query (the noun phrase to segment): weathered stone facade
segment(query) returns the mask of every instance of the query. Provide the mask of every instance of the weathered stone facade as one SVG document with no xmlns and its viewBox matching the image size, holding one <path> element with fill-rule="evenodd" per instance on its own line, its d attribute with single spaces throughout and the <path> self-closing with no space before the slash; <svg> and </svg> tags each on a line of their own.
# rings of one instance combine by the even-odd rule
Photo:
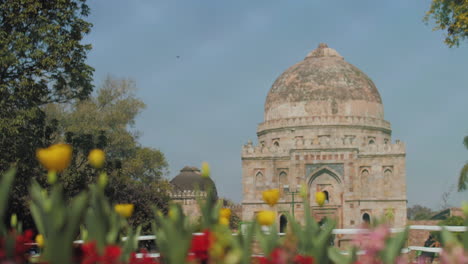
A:
<svg viewBox="0 0 468 264">
<path fill-rule="evenodd" d="M 180 172 L 180 174 L 175 177 L 170 182 L 172 186 L 172 190 L 170 194 L 171 202 L 180 204 L 185 215 L 189 217 L 192 221 L 196 221 L 201 215 L 200 209 L 197 200 L 200 199 L 206 199 L 208 188 L 213 188 L 216 195 L 217 192 L 215 184 L 211 178 L 202 177 L 200 171 L 197 167 L 185 166 Z"/>
<path fill-rule="evenodd" d="M 329 199 L 323 208 L 317 206 L 312 195 L 309 197 L 313 216 L 318 220 L 328 216 L 337 220 L 337 228 L 358 228 L 365 218 L 392 214 L 394 227 L 400 227 L 406 225 L 406 198 L 405 145 L 399 141 L 392 143 L 390 123 L 384 120 L 383 104 L 378 91 L 371 79 L 354 66 L 346 62 L 336 51 L 323 44 L 310 53 L 304 60 L 285 71 L 274 83 L 265 101 L 265 121 L 258 126 L 257 133 L 259 145 L 255 146 L 250 142 L 242 147 L 243 221 L 249 221 L 254 217 L 256 212 L 270 208 L 261 200 L 261 191 L 267 189 L 288 187 L 290 192 L 282 194 L 281 200 L 274 208 L 278 213 L 278 227 L 282 212 L 293 212 L 291 191 L 298 191 L 298 185 L 306 185 L 311 195 L 318 191 L 327 191 Z M 295 195 L 294 215 L 301 220 L 304 212 L 300 198 Z"/>
</svg>

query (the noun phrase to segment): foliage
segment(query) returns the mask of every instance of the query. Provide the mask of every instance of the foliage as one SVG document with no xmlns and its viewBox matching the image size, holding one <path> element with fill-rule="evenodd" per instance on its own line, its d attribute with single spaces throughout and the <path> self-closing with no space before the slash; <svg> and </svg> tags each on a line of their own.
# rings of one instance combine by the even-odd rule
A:
<svg viewBox="0 0 468 264">
<path fill-rule="evenodd" d="M 72 247 L 70 247 L 74 240 L 79 229 L 79 223 L 86 208 L 87 198 L 85 191 L 76 197 L 68 204 L 64 202 L 62 186 L 58 185 L 53 186 L 50 195 L 36 183 L 33 183 L 30 191 L 32 199 L 31 210 L 34 220 L 39 231 L 45 238 L 47 245 L 44 251 L 44 257 L 52 263 L 68 263 L 72 254 Z"/>
<path fill-rule="evenodd" d="M 463 226 L 464 224 L 464 220 L 462 217 L 458 216 L 452 216 L 445 219 L 443 220 L 438 223 L 439 226 Z M 433 233 L 432 233 L 434 237 L 439 238 L 436 240 L 440 241 L 440 232 L 435 232 Z M 463 233 L 455 233 L 454 236 L 455 236 L 461 240 Z"/>
<path fill-rule="evenodd" d="M 228 226 L 218 219 L 231 213 L 227 210 L 220 211 L 221 202 L 214 199 L 216 195 L 212 186 L 208 189 L 206 197 L 198 199 L 201 215 L 202 232 L 194 233 L 195 227 L 184 214 L 180 204 L 173 204 L 167 213 L 154 207 L 155 216 L 152 225 L 160 255 L 156 258 L 152 258 L 143 251 L 142 258 L 136 258 L 137 238 L 142 227 L 132 228 L 126 218 L 132 218 L 133 205 L 129 204 L 112 206 L 105 194 L 106 180 L 100 180 L 98 184 L 91 184 L 88 191 L 83 191 L 68 202 L 63 199 L 63 187 L 60 179 L 52 184 L 50 192 L 34 182 L 30 189 L 33 200 L 31 206 L 36 224 L 42 234 L 36 240 L 44 247 L 39 257 L 32 257 L 28 252 L 32 238 L 32 231 L 22 231 L 14 217 L 11 221 L 12 229 L 8 232 L 6 227 L 0 222 L 0 263 L 30 263 L 123 264 L 203 264 L 207 263 L 242 264 L 258 263 L 265 264 L 292 264 L 335 263 L 339 264 L 364 263 L 385 264 L 406 263 L 401 253 L 408 235 L 408 228 L 396 234 L 392 234 L 385 222 L 374 220 L 371 227 L 361 229 L 351 242 L 352 248 L 345 254 L 333 246 L 333 220 L 328 220 L 321 225 L 314 220 L 308 202 L 310 198 L 307 194 L 303 195 L 305 212 L 304 223 L 288 214 L 290 226 L 285 237 L 280 237 L 274 224 L 259 227 L 260 223 L 253 222 L 244 232 L 232 233 Z M 468 262 L 468 231 L 459 239 L 444 229 L 441 233 L 441 238 L 444 248 L 441 258 L 443 264 Z M 14 175 L 14 169 L 0 179 L 0 188 L 7 193 Z M 6 194 L 0 193 L 0 216 L 4 214 L 4 208 L 7 198 Z M 256 244 L 260 245 L 263 255 L 253 255 Z M 83 245 L 76 245 L 73 240 L 79 237 L 83 239 Z M 99 179 L 107 177 L 106 172 L 101 172 Z M 468 218 L 468 208 L 464 208 L 464 212 Z M 464 221 L 463 225 L 468 226 L 468 220 Z"/>
<path fill-rule="evenodd" d="M 141 146 L 137 141 L 139 135 L 138 131 L 131 130 L 135 123 L 135 118 L 144 109 L 145 104 L 135 96 L 136 85 L 134 81 L 125 79 L 117 79 L 109 76 L 98 89 L 95 94 L 87 99 L 68 104 L 49 104 L 44 107 L 47 118 L 47 123 L 57 128 L 51 139 L 55 141 L 65 141 L 73 146 L 74 154 L 72 164 L 66 172 L 61 176 L 67 196 L 71 197 L 86 189 L 88 185 L 96 181 L 95 170 L 88 163 L 88 155 L 92 149 L 97 148 L 105 150 L 107 161 L 103 169 L 111 176 L 106 193 L 112 203 L 133 202 L 136 206 L 135 216 L 130 222 L 135 227 L 142 224 L 144 233 L 150 232 L 150 220 L 152 216 L 151 204 L 156 204 L 161 210 L 167 210 L 168 196 L 166 192 L 169 188 L 169 184 L 162 179 L 168 165 L 163 153 L 156 149 Z"/>
<path fill-rule="evenodd" d="M 468 189 L 468 161 L 462 168 L 460 172 L 458 183 L 458 191 L 460 192 Z M 468 136 L 465 136 L 463 142 L 464 146 L 468 149 Z"/>
<path fill-rule="evenodd" d="M 433 19 L 436 25 L 433 30 L 441 30 L 446 31 L 446 37 L 444 42 L 450 47 L 458 46 L 460 42 L 468 37 L 468 1 L 464 0 L 432 0 L 431 6 L 424 19 L 426 21 Z"/>
<path fill-rule="evenodd" d="M 168 181 L 162 181 L 145 184 L 141 183 L 120 175 L 114 175 L 110 177 L 109 183 L 105 190 L 106 196 L 114 203 L 133 203 L 135 206 L 135 211 L 132 218 L 128 221 L 133 227 L 142 226 L 142 233 L 147 234 L 151 232 L 151 221 L 153 218 L 153 205 L 163 212 L 166 212 L 168 207 L 169 199 L 168 191 L 170 187 Z"/>
<path fill-rule="evenodd" d="M 0 1 L 0 110 L 0 150 L 0 171 L 6 171 L 12 164 L 16 164 L 17 170 L 9 215 L 13 210 L 30 225 L 25 196 L 31 178 L 37 177 L 41 174 L 34 157 L 36 148 L 48 145 L 54 128 L 45 124 L 45 115 L 39 106 L 51 102 L 66 102 L 70 100 L 86 98 L 92 90 L 92 77 L 93 69 L 85 63 L 87 53 L 92 46 L 82 43 L 82 39 L 90 30 L 91 24 L 84 20 L 89 14 L 89 9 L 85 0 L 79 0 L 23 1 L 13 0 L 11 1 Z"/>
<path fill-rule="evenodd" d="M 52 138 L 56 141 L 65 141 L 71 144 L 75 150 L 75 161 L 66 176 L 73 186 L 73 177 L 86 178 L 86 175 L 92 174 L 86 161 L 90 150 L 97 147 L 105 150 L 108 159 L 107 170 L 113 170 L 118 169 L 121 174 L 145 183 L 149 183 L 160 179 L 166 171 L 168 165 L 163 154 L 158 150 L 140 146 L 137 142 L 139 135 L 138 131 L 128 129 L 134 126 L 136 117 L 144 109 L 145 104 L 135 96 L 136 85 L 134 81 L 130 80 L 108 77 L 100 88 L 96 91 L 96 95 L 84 100 L 70 104 L 49 104 L 45 108 L 49 125 L 55 124 L 57 131 Z"/>
<path fill-rule="evenodd" d="M 444 248 L 444 249 L 441 255 L 441 259 L 442 263 L 464 263 L 468 262 L 468 232 L 456 235 L 449 231 L 445 229 L 440 234 L 441 239 L 440 240 Z M 445 220 L 444 225 L 460 224 L 460 220 L 463 226 L 468 227 L 468 213 L 465 211 L 465 219 L 458 217 L 452 217 Z"/>
<path fill-rule="evenodd" d="M 428 220 L 436 213 L 429 208 L 421 205 L 414 205 L 411 207 L 407 208 L 407 218 L 410 220 Z"/>
<path fill-rule="evenodd" d="M 239 227 L 240 222 L 241 224 L 241 219 L 239 215 L 237 214 L 236 210 L 232 210 L 232 213 L 230 217 L 229 227 L 234 230 L 237 230 Z M 229 199 L 225 198 L 221 198 L 221 199 L 223 202 L 223 207 L 232 208 L 236 207 L 240 207 L 240 205 L 236 203 Z"/>
</svg>

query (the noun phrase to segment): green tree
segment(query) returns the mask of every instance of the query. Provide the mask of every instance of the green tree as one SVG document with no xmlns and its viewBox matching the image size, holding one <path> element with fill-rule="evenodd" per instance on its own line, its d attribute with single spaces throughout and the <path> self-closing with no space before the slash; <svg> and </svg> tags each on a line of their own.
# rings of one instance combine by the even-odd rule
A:
<svg viewBox="0 0 468 264">
<path fill-rule="evenodd" d="M 464 226 L 464 221 L 463 217 L 459 216 L 451 216 L 447 218 L 443 220 L 442 220 L 437 224 L 440 226 Z M 430 233 L 436 238 L 436 240 L 441 241 L 440 232 L 436 231 Z M 463 232 L 454 232 L 454 235 L 460 240 L 458 241 L 462 241 Z"/>
<path fill-rule="evenodd" d="M 92 148 L 101 148 L 106 152 L 107 162 L 104 168 L 111 178 L 107 191 L 111 201 L 117 203 L 125 202 L 130 203 L 135 203 L 137 210 L 135 216 L 134 224 L 145 224 L 152 214 L 149 205 L 155 204 L 163 210 L 167 205 L 168 200 L 167 191 L 169 187 L 166 181 L 162 180 L 162 176 L 166 173 L 168 165 L 163 153 L 156 149 L 141 146 L 138 142 L 140 133 L 134 129 L 135 119 L 140 112 L 145 108 L 145 104 L 135 96 L 136 86 L 134 81 L 127 79 L 117 79 L 109 76 L 97 90 L 95 95 L 83 100 L 68 104 L 51 103 L 45 106 L 44 110 L 47 115 L 47 125 L 57 127 L 51 138 L 54 142 L 64 141 L 72 145 L 74 150 L 72 164 L 61 176 L 66 192 L 70 198 L 86 188 L 88 184 L 95 181 L 97 173 L 87 162 L 87 155 Z"/>
<path fill-rule="evenodd" d="M 107 158 L 113 167 L 121 169 L 121 173 L 126 175 L 135 180 L 146 182 L 152 182 L 160 179 L 167 169 L 167 163 L 163 154 L 159 150 L 142 146 L 137 142 L 140 133 L 133 129 L 137 115 L 145 108 L 145 104 L 135 96 L 136 86 L 134 81 L 127 79 L 119 79 L 108 77 L 97 91 L 95 96 L 91 96 L 87 99 L 70 104 L 49 104 L 44 109 L 47 115 L 47 123 L 51 126 L 56 126 L 56 131 L 52 136 L 54 141 L 65 141 L 70 143 L 76 148 L 74 166 L 65 177 L 72 177 L 73 173 L 90 169 L 86 162 L 88 151 L 95 147 L 104 148 Z"/>
<path fill-rule="evenodd" d="M 458 183 L 458 190 L 459 192 L 463 191 L 467 189 L 468 179 L 468 162 L 466 162 L 464 166 L 462 168 L 460 172 Z M 466 148 L 468 149 L 468 136 L 465 136 L 463 142 Z"/>
<path fill-rule="evenodd" d="M 407 208 L 407 218 L 410 220 L 429 220 L 434 214 L 434 212 L 429 208 L 424 206 L 418 205 L 414 205 L 411 207 Z"/>
<path fill-rule="evenodd" d="M 12 165 L 17 165 L 18 171 L 10 204 L 10 214 L 13 209 L 23 219 L 28 218 L 28 211 L 25 205 L 27 200 L 25 196 L 31 178 L 37 177 L 43 173 L 37 168 L 35 157 L 36 148 L 48 145 L 54 128 L 45 126 L 45 115 L 39 106 L 52 102 L 65 102 L 76 99 L 82 99 L 87 97 L 93 89 L 92 80 L 93 68 L 85 63 L 87 52 L 91 49 L 90 45 L 82 44 L 82 39 L 90 30 L 91 24 L 83 20 L 89 15 L 89 9 L 84 0 L 53 0 L 47 1 L 25 0 L 1 0 L 0 5 L 0 148 L 0 171 L 4 171 Z M 32 222 L 26 221 L 26 226 Z"/>
<path fill-rule="evenodd" d="M 460 42 L 468 37 L 468 0 L 432 0 L 431 6 L 424 19 L 426 22 L 431 19 L 433 19 L 436 25 L 433 30 L 441 30 L 446 31 L 445 41 L 444 42 L 450 47 L 458 46 Z"/>
</svg>

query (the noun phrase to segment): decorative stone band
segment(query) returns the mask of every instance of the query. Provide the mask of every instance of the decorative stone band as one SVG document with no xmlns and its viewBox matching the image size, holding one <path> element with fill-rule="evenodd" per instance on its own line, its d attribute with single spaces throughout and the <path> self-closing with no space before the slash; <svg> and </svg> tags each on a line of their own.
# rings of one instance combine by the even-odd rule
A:
<svg viewBox="0 0 468 264">
<path fill-rule="evenodd" d="M 317 144 L 302 144 L 299 146 L 296 142 L 296 146 L 290 148 L 273 146 L 254 146 L 253 144 L 249 143 L 243 146 L 242 151 L 242 158 L 284 157 L 291 157 L 293 155 L 299 155 L 298 159 L 303 160 L 302 156 L 310 154 L 306 152 L 357 152 L 357 155 L 361 156 L 390 155 L 406 155 L 406 150 L 404 142 L 398 141 L 393 144 L 388 143 L 386 144 L 375 144 L 362 146 L 357 142 L 350 143 L 352 142 L 341 140 L 337 140 L 332 144 L 328 141 L 318 141 Z M 298 150 L 304 154 L 296 154 Z"/>
<path fill-rule="evenodd" d="M 195 199 L 198 197 L 206 197 L 206 192 L 202 191 L 184 190 L 176 190 L 169 193 L 171 199 Z"/>
<path fill-rule="evenodd" d="M 316 126 L 334 125 L 341 126 L 351 126 L 366 127 L 370 129 L 378 129 L 391 134 L 391 126 L 389 122 L 384 120 L 370 117 L 348 116 L 312 116 L 310 117 L 305 117 L 289 118 L 273 120 L 267 121 L 260 124 L 257 129 L 257 134 L 260 135 L 267 133 L 271 130 L 299 127 Z"/>
</svg>

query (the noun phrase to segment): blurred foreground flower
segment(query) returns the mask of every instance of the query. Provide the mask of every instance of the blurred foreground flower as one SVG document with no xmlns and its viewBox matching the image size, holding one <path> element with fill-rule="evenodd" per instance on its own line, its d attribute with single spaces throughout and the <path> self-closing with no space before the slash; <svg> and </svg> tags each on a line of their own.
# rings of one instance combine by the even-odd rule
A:
<svg viewBox="0 0 468 264">
<path fill-rule="evenodd" d="M 204 230 L 202 233 L 194 234 L 192 238 L 191 245 L 191 249 L 190 247 L 189 251 L 191 254 L 191 256 L 189 256 L 189 259 L 196 260 L 200 261 L 204 263 L 203 261 L 207 261 L 209 257 L 209 251 L 214 242 L 214 234 L 213 234 L 208 230 Z"/>
<path fill-rule="evenodd" d="M 41 248 L 45 247 L 44 246 L 44 238 L 42 234 L 38 234 L 35 238 L 35 242 L 36 242 L 38 247 Z"/>
<path fill-rule="evenodd" d="M 319 206 L 323 206 L 325 202 L 326 197 L 325 193 L 320 191 L 321 192 L 316 192 L 315 197 L 316 202 Z"/>
<path fill-rule="evenodd" d="M 276 213 L 272 211 L 264 211 L 266 210 L 258 212 L 257 217 L 257 221 L 260 225 L 264 226 L 268 226 L 272 225 L 275 221 L 276 217 Z"/>
<path fill-rule="evenodd" d="M 230 220 L 229 222 L 229 218 L 224 217 L 220 217 L 219 220 L 219 224 L 226 226 L 229 226 Z"/>
<path fill-rule="evenodd" d="M 116 212 L 120 215 L 125 218 L 130 218 L 133 213 L 134 209 L 134 205 L 132 204 L 116 204 L 114 207 L 115 212 Z"/>
<path fill-rule="evenodd" d="M 206 178 L 210 177 L 210 168 L 208 163 L 207 162 L 203 162 L 201 166 L 201 176 Z"/>
<path fill-rule="evenodd" d="M 262 192 L 262 197 L 265 202 L 271 206 L 273 206 L 277 203 L 279 199 L 280 193 L 278 189 L 270 189 L 272 190 L 267 190 Z"/>
<path fill-rule="evenodd" d="M 229 219 L 231 215 L 231 209 L 227 208 L 224 208 L 220 209 L 220 217 L 228 218 Z"/>
<path fill-rule="evenodd" d="M 88 160 L 91 165 L 96 168 L 102 168 L 105 162 L 105 154 L 103 150 L 99 149 L 94 149 L 92 150 L 91 150 L 88 156 Z"/>
<path fill-rule="evenodd" d="M 38 149 L 36 152 L 36 156 L 40 163 L 50 172 L 60 172 L 67 168 L 71 162 L 72 154 L 72 147 L 67 144 L 56 144 L 44 149 Z"/>
<path fill-rule="evenodd" d="M 219 224 L 223 225 L 228 226 L 230 222 L 231 213 L 231 209 L 227 208 L 221 208 L 219 214 Z"/>
</svg>

